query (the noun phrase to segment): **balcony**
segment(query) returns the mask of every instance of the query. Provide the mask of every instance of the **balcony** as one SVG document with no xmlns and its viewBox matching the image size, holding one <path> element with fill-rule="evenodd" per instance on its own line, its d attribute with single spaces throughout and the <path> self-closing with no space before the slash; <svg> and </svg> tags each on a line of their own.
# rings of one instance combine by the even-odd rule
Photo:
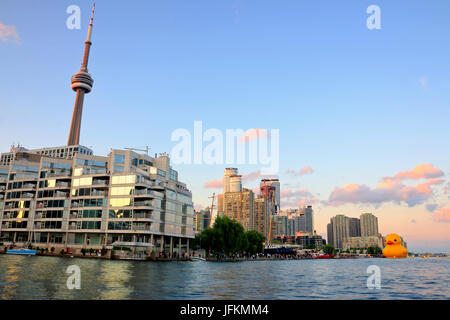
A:
<svg viewBox="0 0 450 320">
<path fill-rule="evenodd" d="M 15 207 L 12 203 L 8 203 L 10 204 L 5 205 L 5 209 L 11 209 L 15 210 L 13 209 L 22 210 L 28 210 L 31 208 L 27 207 L 23 208 Z"/>
<path fill-rule="evenodd" d="M 70 184 L 68 182 L 60 181 L 56 183 L 55 186 L 55 187 L 64 188 L 70 188 Z"/>
<path fill-rule="evenodd" d="M 136 180 L 136 184 L 142 184 L 150 186 L 155 186 L 156 184 L 152 180 L 144 178 L 141 178 Z"/>
<path fill-rule="evenodd" d="M 23 184 L 22 189 L 34 189 L 32 190 L 36 189 L 36 184 L 35 184 L 25 183 L 27 184 Z"/>
<path fill-rule="evenodd" d="M 106 185 L 109 183 L 107 182 L 109 181 L 105 180 L 94 179 L 92 183 L 92 185 Z"/>
<path fill-rule="evenodd" d="M 66 171 L 62 172 L 51 172 L 47 174 L 47 178 L 56 177 L 56 178 L 61 177 L 71 177 L 71 172 L 69 171 Z"/>
<path fill-rule="evenodd" d="M 146 213 L 134 213 L 133 216 L 134 219 L 152 219 L 152 214 Z"/>
<path fill-rule="evenodd" d="M 91 168 L 90 170 L 90 174 L 95 175 L 104 175 L 108 174 L 108 172 L 106 168 L 104 169 L 95 169 Z"/>
<path fill-rule="evenodd" d="M 104 191 L 93 190 L 91 194 L 91 196 L 100 196 L 104 197 L 108 195 L 108 192 Z"/>
<path fill-rule="evenodd" d="M 21 198 L 34 198 L 35 196 L 34 194 L 30 193 L 23 193 L 21 196 Z"/>
<path fill-rule="evenodd" d="M 131 230 L 136 231 L 149 231 L 151 230 L 150 226 L 138 225 L 133 225 L 131 229 Z"/>
<path fill-rule="evenodd" d="M 10 226 L 6 224 L 3 224 L 1 227 L 2 230 L 8 229 L 11 230 L 25 230 L 28 228 L 25 226 L 21 227 L 17 227 L 16 225 L 16 227 Z"/>
<path fill-rule="evenodd" d="M 16 219 L 21 221 L 24 220 L 28 220 L 28 213 L 26 216 L 19 218 L 18 217 L 11 214 L 4 214 L 3 219 L 7 219 L 11 220 L 12 219 Z"/>
<path fill-rule="evenodd" d="M 141 190 L 139 190 L 135 189 L 134 191 L 134 195 L 139 196 L 154 196 L 154 193 L 150 190 L 145 189 Z"/>
<path fill-rule="evenodd" d="M 38 179 L 38 175 L 36 174 L 37 175 L 21 174 L 17 174 L 15 175 L 13 180 L 36 180 Z"/>
<path fill-rule="evenodd" d="M 60 227 L 51 226 L 47 227 L 38 225 L 35 225 L 34 228 L 34 230 L 62 230 L 62 228 Z"/>
<path fill-rule="evenodd" d="M 54 196 L 55 198 L 60 197 L 68 198 L 69 197 L 69 193 L 67 192 L 56 191 L 54 194 Z"/>
<path fill-rule="evenodd" d="M 152 201 L 135 201 L 134 204 L 135 207 L 152 207 L 153 205 Z"/>
</svg>

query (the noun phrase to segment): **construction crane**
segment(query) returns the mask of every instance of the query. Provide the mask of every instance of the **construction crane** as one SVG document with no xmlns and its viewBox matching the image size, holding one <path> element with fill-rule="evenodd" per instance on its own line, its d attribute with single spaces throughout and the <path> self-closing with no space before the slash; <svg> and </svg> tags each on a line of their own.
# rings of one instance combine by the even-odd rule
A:
<svg viewBox="0 0 450 320">
<path fill-rule="evenodd" d="M 211 199 L 212 198 L 211 210 L 210 211 L 210 216 L 209 221 L 210 219 L 210 225 L 212 220 L 213 215 L 213 211 L 215 204 L 214 206 L 215 195 L 215 191 L 212 196 L 208 197 Z M 211 228 L 211 225 L 210 226 Z"/>
<path fill-rule="evenodd" d="M 270 214 L 269 230 L 268 237 L 268 246 L 270 246 L 271 242 L 271 234 L 273 213 L 274 205 L 274 195 L 275 189 L 272 189 L 272 202 Z"/>
<path fill-rule="evenodd" d="M 149 146 L 145 146 L 145 149 L 131 148 L 123 148 L 125 149 L 135 151 L 141 151 L 146 152 L 147 156 L 149 152 Z"/>
<path fill-rule="evenodd" d="M 201 217 L 203 218 L 200 219 L 205 220 L 210 220 L 210 225 L 212 220 L 212 213 L 215 206 L 214 203 L 215 197 L 215 193 L 213 193 L 213 195 L 207 198 L 212 198 L 212 202 L 210 212 L 210 217 L 208 218 Z M 196 214 L 196 230 L 198 230 L 198 221 L 199 219 L 198 214 Z M 212 227 L 211 225 L 209 226 Z"/>
</svg>

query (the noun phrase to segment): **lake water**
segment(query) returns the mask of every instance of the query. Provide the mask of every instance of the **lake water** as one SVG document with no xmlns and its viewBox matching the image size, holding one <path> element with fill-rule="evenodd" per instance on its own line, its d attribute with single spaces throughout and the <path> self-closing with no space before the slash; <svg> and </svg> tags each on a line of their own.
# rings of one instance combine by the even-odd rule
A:
<svg viewBox="0 0 450 320">
<path fill-rule="evenodd" d="M 355 259 L 268 261 L 254 261 L 231 263 L 203 262 L 167 262 L 121 261 L 31 256 L 18 256 L 0 255 L 0 299 L 450 299 L 450 259 L 440 258 L 416 259 Z M 68 290 L 66 283 L 69 276 L 66 272 L 69 265 L 79 265 L 81 272 L 81 289 Z M 381 290 L 367 288 L 367 267 L 371 265 L 379 266 L 381 273 Z"/>
</svg>

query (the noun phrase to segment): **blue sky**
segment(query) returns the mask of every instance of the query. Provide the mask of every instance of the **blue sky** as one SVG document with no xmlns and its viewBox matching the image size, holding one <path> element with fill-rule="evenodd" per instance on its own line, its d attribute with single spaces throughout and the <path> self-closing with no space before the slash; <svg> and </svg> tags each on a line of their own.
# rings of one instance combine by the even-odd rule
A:
<svg viewBox="0 0 450 320">
<path fill-rule="evenodd" d="M 94 149 L 96 154 L 107 154 L 109 149 L 149 145 L 152 152 L 169 152 L 174 145 L 170 140 L 171 133 L 178 128 L 193 130 L 193 120 L 202 120 L 204 128 L 280 129 L 280 177 L 283 182 L 308 190 L 322 201 L 326 201 L 335 188 L 348 183 L 363 184 L 375 188 L 383 177 L 411 169 L 424 162 L 442 170 L 446 184 L 450 170 L 450 133 L 448 122 L 450 118 L 450 54 L 449 21 L 450 1 L 285 1 L 281 4 L 275 1 L 141 1 L 126 2 L 97 0 L 89 70 L 94 79 L 94 90 L 85 98 L 81 143 Z M 16 28 L 17 38 L 0 39 L 0 135 L 0 151 L 7 151 L 14 141 L 31 148 L 66 144 L 75 96 L 70 89 L 70 78 L 80 67 L 92 1 L 50 1 L 40 2 L 3 0 L 0 4 L 0 23 Z M 378 215 L 382 231 L 403 233 L 418 248 L 450 249 L 450 222 L 436 222 L 422 204 L 412 208 L 387 201 L 380 206 L 347 204 L 341 207 L 329 206 L 317 203 L 317 230 L 326 233 L 326 222 L 337 212 L 358 217 L 364 208 Z M 182 165 L 177 167 L 180 177 L 193 191 L 195 204 L 209 205 L 208 195 L 218 190 L 204 188 L 205 182 L 221 178 L 224 166 Z M 373 3 L 381 7 L 381 30 L 370 30 L 366 27 L 367 7 Z M 66 8 L 72 4 L 81 6 L 81 30 L 68 30 Z M 427 201 L 449 209 L 448 196 L 440 189 L 435 189 Z M 314 174 L 295 177 L 286 176 L 285 170 L 298 170 L 311 165 Z M 239 166 L 243 174 L 259 170 L 258 166 Z M 417 227 L 403 227 L 415 219 Z M 255 188 L 257 180 L 247 184 Z M 430 231 L 421 235 L 419 228 Z"/>
</svg>

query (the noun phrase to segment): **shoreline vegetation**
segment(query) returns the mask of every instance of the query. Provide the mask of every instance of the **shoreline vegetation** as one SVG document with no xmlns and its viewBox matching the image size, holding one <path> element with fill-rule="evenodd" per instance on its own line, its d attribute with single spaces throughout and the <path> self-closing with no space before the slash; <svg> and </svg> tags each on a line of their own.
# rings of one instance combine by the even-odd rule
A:
<svg viewBox="0 0 450 320">
<path fill-rule="evenodd" d="M 217 218 L 213 226 L 203 230 L 194 237 L 192 251 L 170 255 L 167 251 L 159 252 L 152 251 L 151 256 L 146 258 L 134 257 L 127 259 L 120 258 L 115 252 L 124 250 L 124 247 L 115 247 L 111 250 L 101 250 L 89 248 L 83 248 L 77 253 L 62 249 L 58 252 L 54 247 L 50 248 L 28 247 L 37 252 L 30 255 L 72 258 L 87 258 L 111 260 L 163 261 L 198 261 L 221 262 L 260 261 L 289 260 L 334 259 L 385 258 L 380 247 L 372 247 L 362 250 L 353 249 L 337 250 L 329 244 L 320 247 L 310 246 L 299 248 L 290 247 L 288 244 L 275 242 L 270 245 L 266 245 L 266 240 L 262 234 L 254 230 L 245 231 L 243 226 L 238 222 L 227 217 L 223 216 Z M 438 257 L 450 257 L 446 255 L 418 254 L 409 253 L 409 258 L 419 257 L 423 258 Z M 0 254 L 7 254 L 7 250 L 13 249 L 15 246 L 0 244 Z"/>
<path fill-rule="evenodd" d="M 361 256 L 354 251 L 352 254 L 349 250 L 336 254 L 335 248 L 329 244 L 319 248 L 314 246 L 298 250 L 291 248 L 282 247 L 282 243 L 277 247 L 270 246 L 265 247 L 266 240 L 262 234 L 253 230 L 245 231 L 241 224 L 225 216 L 217 218 L 212 228 L 208 228 L 197 234 L 194 240 L 194 248 L 204 250 L 206 261 L 226 262 L 230 261 L 249 261 L 272 260 L 292 260 L 315 259 L 342 259 L 370 257 L 377 257 L 384 258 L 380 248 L 367 248 L 367 256 Z"/>
</svg>

